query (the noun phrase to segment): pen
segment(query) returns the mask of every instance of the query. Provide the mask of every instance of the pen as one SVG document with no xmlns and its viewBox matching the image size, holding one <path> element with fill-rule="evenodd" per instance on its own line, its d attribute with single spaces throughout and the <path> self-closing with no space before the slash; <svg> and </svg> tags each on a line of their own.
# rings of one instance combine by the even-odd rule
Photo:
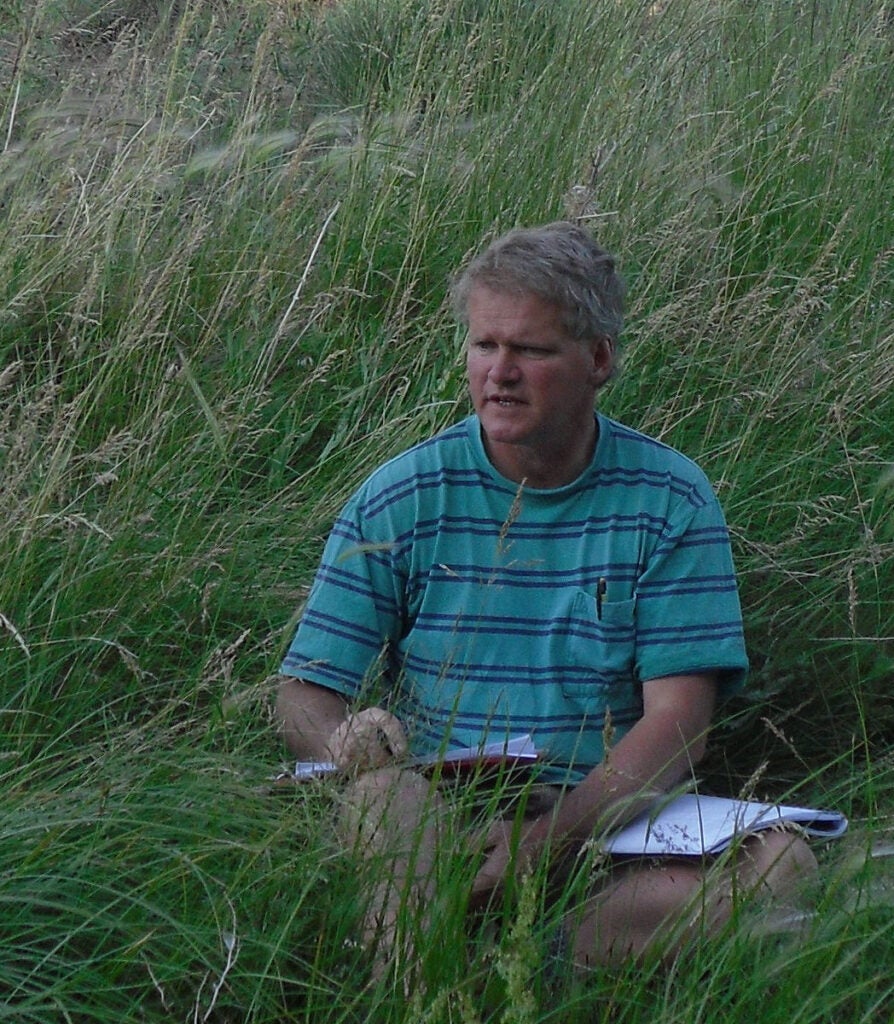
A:
<svg viewBox="0 0 894 1024">
<path fill-rule="evenodd" d="M 596 605 L 597 617 L 600 621 L 602 617 L 603 604 L 605 599 L 607 587 L 607 582 L 604 577 L 600 577 L 598 581 L 596 595 Z"/>
</svg>

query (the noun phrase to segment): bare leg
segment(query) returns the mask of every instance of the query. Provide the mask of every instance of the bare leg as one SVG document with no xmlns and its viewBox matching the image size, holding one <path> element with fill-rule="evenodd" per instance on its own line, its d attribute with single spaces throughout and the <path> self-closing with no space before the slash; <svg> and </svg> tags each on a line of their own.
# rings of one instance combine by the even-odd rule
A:
<svg viewBox="0 0 894 1024">
<path fill-rule="evenodd" d="M 723 858 L 707 869 L 699 862 L 672 860 L 653 866 L 625 866 L 618 870 L 609 886 L 590 901 L 581 918 L 570 925 L 574 961 L 577 966 L 618 965 L 656 951 L 664 958 L 671 958 L 694 939 L 716 934 L 730 919 L 740 901 L 755 899 L 794 902 L 799 888 L 817 872 L 816 859 L 801 837 L 781 831 L 771 831 L 748 837 L 730 859 Z"/>
<path fill-rule="evenodd" d="M 436 852 L 447 806 L 426 778 L 411 771 L 394 767 L 387 767 L 360 775 L 345 791 L 338 829 L 344 843 L 354 851 L 364 873 L 368 874 L 368 903 L 364 914 L 362 938 L 364 945 L 375 951 L 375 975 L 381 978 L 392 963 L 402 973 L 414 967 L 413 929 L 426 929 L 427 913 L 434 897 Z"/>
<path fill-rule="evenodd" d="M 816 858 L 806 842 L 796 834 L 782 830 L 769 830 L 752 835 L 742 843 L 739 879 L 746 891 L 753 890 L 756 896 L 764 895 L 783 901 L 796 899 L 804 882 L 816 875 L 818 868 Z"/>
</svg>

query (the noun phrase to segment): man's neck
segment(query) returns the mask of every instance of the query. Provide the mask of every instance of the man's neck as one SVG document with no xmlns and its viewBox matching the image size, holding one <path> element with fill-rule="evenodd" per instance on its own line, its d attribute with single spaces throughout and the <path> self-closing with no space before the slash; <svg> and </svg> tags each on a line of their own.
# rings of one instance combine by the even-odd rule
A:
<svg viewBox="0 0 894 1024">
<path fill-rule="evenodd" d="M 583 473 L 592 460 L 598 435 L 598 428 L 594 418 L 591 436 L 573 448 L 565 447 L 562 451 L 551 452 L 521 444 L 494 444 L 484 437 L 483 442 L 489 459 L 496 470 L 504 477 L 532 489 L 554 489 L 570 484 Z"/>
</svg>

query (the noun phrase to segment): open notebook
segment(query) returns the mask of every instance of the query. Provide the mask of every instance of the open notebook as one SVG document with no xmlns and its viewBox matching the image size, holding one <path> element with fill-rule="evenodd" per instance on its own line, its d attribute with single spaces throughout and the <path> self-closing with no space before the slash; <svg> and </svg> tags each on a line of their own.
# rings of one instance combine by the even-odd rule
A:
<svg viewBox="0 0 894 1024">
<path fill-rule="evenodd" d="M 538 761 L 538 752 L 529 734 L 512 737 L 503 742 L 496 742 L 477 747 L 460 748 L 412 759 L 407 762 L 408 766 L 424 768 L 441 765 L 443 773 L 448 774 L 480 770 L 491 767 L 510 766 Z M 339 771 L 337 766 L 330 762 L 312 762 L 300 761 L 295 764 L 291 777 L 296 780 L 322 776 Z"/>
<path fill-rule="evenodd" d="M 608 834 L 599 841 L 600 849 L 613 856 L 695 856 L 720 853 L 730 845 L 735 837 L 785 825 L 796 826 L 812 838 L 833 839 L 843 835 L 848 826 L 847 818 L 836 811 L 758 802 L 688 793 L 658 801 L 628 824 Z M 482 746 L 450 750 L 409 760 L 408 765 L 421 768 L 440 766 L 442 774 L 459 774 L 503 767 L 513 768 L 536 762 L 539 756 L 531 736 L 526 734 Z M 302 781 L 339 772 L 335 763 L 298 761 L 292 771 L 277 777 L 277 783 Z"/>
<path fill-rule="evenodd" d="M 695 794 L 684 794 L 658 803 L 626 825 L 606 836 L 600 843 L 600 848 L 611 855 L 656 856 L 694 856 L 720 853 L 730 845 L 735 837 L 785 825 L 797 826 L 809 837 L 824 839 L 834 839 L 844 834 L 848 826 L 847 819 L 837 811 L 756 802 Z"/>
</svg>

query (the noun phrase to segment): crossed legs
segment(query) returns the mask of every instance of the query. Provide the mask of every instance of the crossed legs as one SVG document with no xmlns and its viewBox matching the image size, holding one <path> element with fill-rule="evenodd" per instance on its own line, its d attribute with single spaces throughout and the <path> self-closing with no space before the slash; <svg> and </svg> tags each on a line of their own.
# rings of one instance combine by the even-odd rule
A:
<svg viewBox="0 0 894 1024">
<path fill-rule="evenodd" d="M 799 890 L 817 873 L 816 859 L 803 839 L 789 832 L 772 830 L 747 837 L 732 854 L 709 864 L 681 859 L 630 863 L 615 867 L 607 884 L 565 922 L 574 964 L 583 970 L 598 965 L 618 965 L 655 953 L 669 960 L 693 941 L 716 934 L 730 920 L 738 904 L 751 900 L 787 905 L 796 900 Z M 363 944 L 375 951 L 375 976 L 381 978 L 392 963 L 403 973 L 415 965 L 413 934 L 427 931 L 436 900 L 439 846 L 456 835 L 456 819 L 450 806 L 428 779 L 411 771 L 390 766 L 360 775 L 344 792 L 339 828 L 344 843 L 353 850 L 369 878 L 362 928 Z"/>
<path fill-rule="evenodd" d="M 354 851 L 359 868 L 367 876 L 366 903 L 362 920 L 362 943 L 374 952 L 374 977 L 381 978 L 392 963 L 400 969 L 411 969 L 415 962 L 413 931 L 426 931 L 435 895 L 436 862 L 439 840 L 444 830 L 448 806 L 427 779 L 411 771 L 390 766 L 362 774 L 349 784 L 343 796 L 338 828 L 345 846 Z"/>
<path fill-rule="evenodd" d="M 807 882 L 817 873 L 817 861 L 803 838 L 790 832 L 772 830 L 748 836 L 732 854 L 708 864 L 680 859 L 623 865 L 613 871 L 610 884 L 594 895 L 568 925 L 575 966 L 584 969 L 599 965 L 619 965 L 655 952 L 668 961 L 693 941 L 717 934 L 731 919 L 737 906 L 748 901 L 778 905 L 794 905 Z"/>
</svg>

